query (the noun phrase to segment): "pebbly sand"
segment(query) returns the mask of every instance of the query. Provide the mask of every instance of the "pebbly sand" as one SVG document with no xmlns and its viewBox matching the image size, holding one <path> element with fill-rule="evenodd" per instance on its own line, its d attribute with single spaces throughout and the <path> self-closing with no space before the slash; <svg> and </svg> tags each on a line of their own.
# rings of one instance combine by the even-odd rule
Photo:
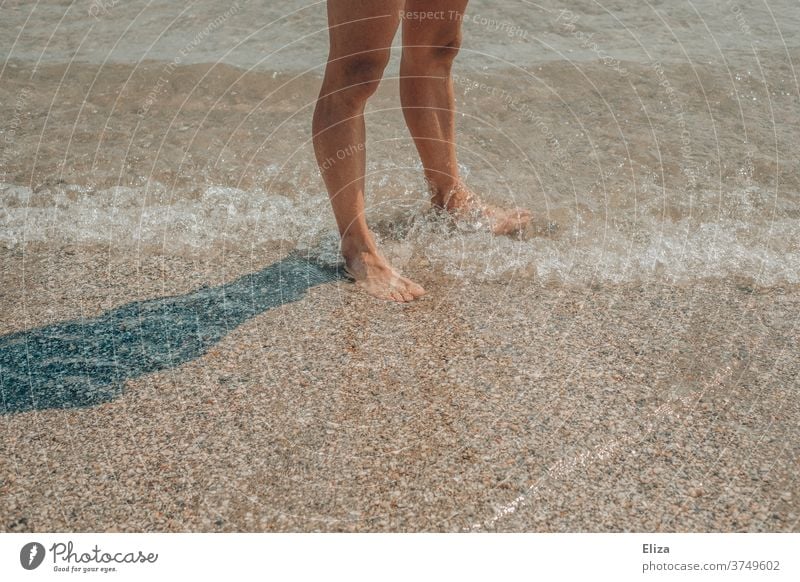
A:
<svg viewBox="0 0 800 582">
<path fill-rule="evenodd" d="M 390 261 L 425 287 L 429 295 L 406 306 L 371 299 L 342 277 L 332 214 L 310 149 L 310 116 L 319 86 L 327 39 L 323 10 L 293 0 L 276 6 L 196 0 L 191 9 L 158 0 L 150 3 L 21 4 L 2 9 L 0 89 L 0 424 L 0 528 L 7 532 L 48 531 L 800 531 L 800 415 L 797 348 L 800 305 L 800 195 L 797 6 L 788 0 L 749 6 L 703 0 L 684 6 L 614 3 L 601 10 L 590 0 L 538 4 L 473 0 L 455 73 L 460 159 L 467 181 L 492 202 L 527 206 L 537 214 L 532 228 L 513 240 L 458 229 L 424 214 L 426 195 L 397 99 L 397 50 L 380 90 L 368 106 L 368 220 Z"/>
<path fill-rule="evenodd" d="M 414 305 L 385 304 L 357 292 L 344 280 L 315 284 L 248 318 L 190 361 L 136 377 L 134 361 L 120 362 L 124 385 L 99 402 L 79 409 L 40 408 L 3 416 L 1 522 L 12 531 L 797 531 L 800 493 L 797 476 L 800 410 L 796 397 L 799 293 L 796 287 L 755 288 L 739 280 L 709 281 L 688 286 L 650 284 L 596 285 L 582 289 L 531 285 L 526 280 L 502 283 L 453 282 L 421 267 L 414 269 L 430 293 Z M 22 255 L 4 253 L 3 334 L 98 315 L 135 301 L 190 295 L 284 260 L 285 253 L 228 254 L 201 262 L 154 254 L 139 257 L 65 248 L 21 268 Z M 278 285 L 251 291 L 251 300 L 310 280 L 287 269 Z M 172 325 L 170 317 L 156 310 L 153 315 L 165 329 Z M 144 353 L 152 337 L 141 336 L 138 348 Z M 180 352 L 181 336 L 176 333 L 172 351 Z M 90 349 L 94 337 L 82 337 L 84 349 Z M 7 289 L 19 290 L 12 307 Z"/>
</svg>

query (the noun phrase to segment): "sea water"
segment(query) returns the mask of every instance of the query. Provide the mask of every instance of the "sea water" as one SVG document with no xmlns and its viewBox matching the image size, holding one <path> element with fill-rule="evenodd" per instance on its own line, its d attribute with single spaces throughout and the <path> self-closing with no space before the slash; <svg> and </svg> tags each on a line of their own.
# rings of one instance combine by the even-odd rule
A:
<svg viewBox="0 0 800 582">
<path fill-rule="evenodd" d="M 800 184 L 796 151 L 800 126 L 800 12 L 793 0 L 777 0 L 758 4 L 721 0 L 686 2 L 545 2 L 472 0 L 462 21 L 466 38 L 453 70 L 461 174 L 473 189 L 492 202 L 529 208 L 536 215 L 532 226 L 518 237 L 496 237 L 429 213 L 419 160 L 403 123 L 398 94 L 399 35 L 380 90 L 367 106 L 367 218 L 383 250 L 397 267 L 413 269 L 425 264 L 453 277 L 492 281 L 515 276 L 569 284 L 642 280 L 689 281 L 710 277 L 744 277 L 765 285 L 800 281 Z M 129 2 L 95 0 L 74 2 L 5 3 L 0 10 L 2 133 L 0 137 L 0 245 L 15 250 L 29 245 L 89 245 L 134 252 L 205 253 L 218 248 L 252 248 L 271 243 L 302 249 L 324 261 L 339 261 L 336 228 L 310 143 L 310 119 L 324 67 L 328 40 L 323 2 Z"/>
</svg>

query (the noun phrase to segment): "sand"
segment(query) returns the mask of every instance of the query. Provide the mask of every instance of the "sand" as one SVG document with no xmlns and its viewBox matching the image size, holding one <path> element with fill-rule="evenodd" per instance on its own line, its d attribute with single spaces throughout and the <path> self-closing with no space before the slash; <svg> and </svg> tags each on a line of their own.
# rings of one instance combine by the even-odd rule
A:
<svg viewBox="0 0 800 582">
<path fill-rule="evenodd" d="M 430 291 L 420 302 L 402 305 L 379 302 L 327 271 L 283 269 L 283 277 L 252 290 L 253 308 L 235 326 L 161 369 L 142 373 L 134 359 L 119 358 L 120 390 L 107 389 L 101 401 L 71 409 L 69 399 L 3 415 L 4 437 L 0 443 L 0 524 L 9 531 L 797 531 L 800 499 L 797 475 L 800 411 L 796 400 L 799 290 L 795 287 L 758 288 L 743 280 L 710 280 L 684 286 L 652 283 L 571 287 L 514 280 L 504 283 L 455 282 L 412 261 L 407 269 Z M 211 294 L 207 309 L 225 300 L 220 286 L 292 258 L 284 249 L 210 256 L 204 262 L 157 254 L 134 256 L 95 249 L 65 249 L 28 255 L 4 250 L 0 348 L 8 355 L 9 334 L 78 319 L 95 323 L 137 301 Z M 173 312 L 149 310 L 178 350 L 183 332 Z M 307 273 L 327 272 L 334 279 L 320 283 Z M 262 302 L 283 287 L 283 300 Z M 142 336 L 141 344 L 165 340 Z M 79 339 L 91 350 L 92 337 Z"/>
</svg>

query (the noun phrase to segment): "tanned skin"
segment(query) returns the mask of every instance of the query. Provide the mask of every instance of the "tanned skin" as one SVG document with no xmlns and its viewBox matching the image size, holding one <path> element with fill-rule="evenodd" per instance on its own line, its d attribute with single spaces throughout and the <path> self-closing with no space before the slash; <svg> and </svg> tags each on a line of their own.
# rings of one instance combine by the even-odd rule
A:
<svg viewBox="0 0 800 582">
<path fill-rule="evenodd" d="M 330 49 L 321 91 L 315 109 L 312 128 L 315 153 L 332 205 L 341 239 L 341 250 L 346 262 L 345 268 L 359 286 L 374 297 L 401 302 L 412 301 L 426 293 L 421 286 L 398 273 L 379 251 L 365 220 L 364 190 L 366 161 L 364 109 L 368 99 L 375 93 L 390 57 L 391 43 L 401 22 L 403 45 L 400 72 L 400 99 L 405 120 L 422 162 L 433 205 L 457 216 L 485 216 L 493 234 L 509 234 L 525 227 L 532 217 L 527 210 L 502 208 L 483 203 L 461 180 L 458 169 L 455 140 L 455 104 L 451 68 L 461 43 L 461 25 L 468 0 L 327 0 Z M 415 13 L 433 13 L 442 16 L 436 18 L 414 17 Z M 336 155 L 344 150 L 348 155 Z"/>
</svg>

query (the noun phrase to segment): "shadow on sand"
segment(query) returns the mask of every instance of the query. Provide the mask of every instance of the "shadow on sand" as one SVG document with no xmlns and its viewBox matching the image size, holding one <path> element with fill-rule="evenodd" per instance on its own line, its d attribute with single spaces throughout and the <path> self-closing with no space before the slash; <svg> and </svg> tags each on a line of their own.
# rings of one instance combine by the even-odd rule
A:
<svg viewBox="0 0 800 582">
<path fill-rule="evenodd" d="M 107 312 L 95 318 L 67 321 L 0 337 L 0 414 L 10 414 L 42 409 L 87 407 L 109 401 L 120 395 L 125 381 L 150 372 L 171 368 L 200 356 L 232 330 L 247 320 L 270 309 L 301 299 L 310 287 L 347 278 L 341 268 L 322 265 L 296 255 L 289 256 L 263 269 L 217 287 L 203 287 L 187 295 L 134 302 Z"/>
</svg>

